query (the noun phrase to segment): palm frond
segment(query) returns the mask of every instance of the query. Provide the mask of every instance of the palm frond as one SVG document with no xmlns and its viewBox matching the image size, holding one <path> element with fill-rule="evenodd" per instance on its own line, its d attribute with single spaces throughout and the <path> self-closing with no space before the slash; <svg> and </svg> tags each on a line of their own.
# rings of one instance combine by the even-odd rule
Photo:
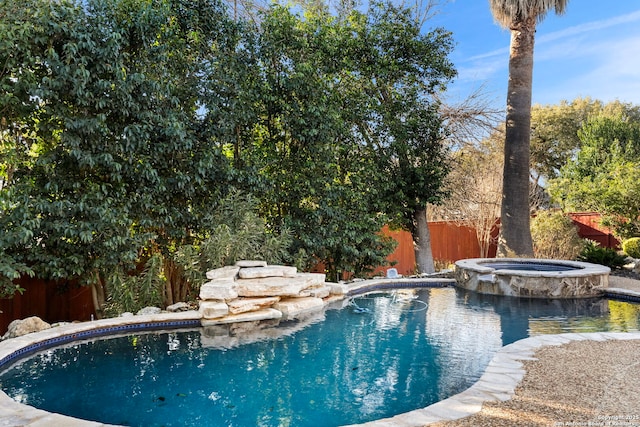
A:
<svg viewBox="0 0 640 427">
<path fill-rule="evenodd" d="M 542 20 L 550 10 L 554 10 L 556 14 L 560 15 L 564 13 L 569 0 L 489 0 L 489 4 L 492 15 L 498 24 L 505 28 L 509 28 L 512 23 L 517 20 L 522 20 L 531 18 L 535 18 L 538 22 Z"/>
</svg>

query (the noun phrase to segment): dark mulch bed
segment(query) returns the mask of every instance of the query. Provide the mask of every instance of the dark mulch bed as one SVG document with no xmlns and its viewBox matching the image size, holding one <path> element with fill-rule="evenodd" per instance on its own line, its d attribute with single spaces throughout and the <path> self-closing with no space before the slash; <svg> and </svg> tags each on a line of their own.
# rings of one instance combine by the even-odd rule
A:
<svg viewBox="0 0 640 427">
<path fill-rule="evenodd" d="M 629 278 L 637 280 L 640 280 L 640 273 L 636 272 L 629 268 L 623 268 L 612 269 L 610 275 Z"/>
</svg>

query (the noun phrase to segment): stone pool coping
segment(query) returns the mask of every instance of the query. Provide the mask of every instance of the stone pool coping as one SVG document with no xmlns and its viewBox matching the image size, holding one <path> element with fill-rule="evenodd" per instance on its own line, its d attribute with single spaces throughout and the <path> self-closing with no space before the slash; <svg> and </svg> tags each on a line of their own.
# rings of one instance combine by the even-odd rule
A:
<svg viewBox="0 0 640 427">
<path fill-rule="evenodd" d="M 479 380 L 463 392 L 424 408 L 359 425 L 363 427 L 422 426 L 435 422 L 459 419 L 479 412 L 484 402 L 506 401 L 514 396 L 516 387 L 523 379 L 525 372 L 522 361 L 531 360 L 536 350 L 544 346 L 565 344 L 572 341 L 583 340 L 602 341 L 616 339 L 640 339 L 640 333 L 602 333 L 546 335 L 527 338 L 501 348 L 494 356 Z M 87 322 L 66 324 L 43 331 L 14 338 L 0 342 L 0 366 L 18 359 L 29 353 L 36 352 L 55 345 L 101 336 L 135 331 L 191 328 L 200 326 L 200 313 L 195 311 L 188 312 L 112 318 Z M 73 427 L 110 426 L 102 423 L 84 420 L 49 412 L 16 402 L 0 390 L 0 426 L 68 426 Z M 343 297 L 379 290 L 414 286 L 447 287 L 454 280 L 446 279 L 382 279 L 343 284 Z"/>
</svg>

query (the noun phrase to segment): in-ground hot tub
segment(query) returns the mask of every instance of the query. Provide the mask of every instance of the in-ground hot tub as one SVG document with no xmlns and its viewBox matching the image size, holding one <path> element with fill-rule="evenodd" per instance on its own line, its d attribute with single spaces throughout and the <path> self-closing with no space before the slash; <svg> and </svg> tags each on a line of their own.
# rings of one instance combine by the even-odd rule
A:
<svg viewBox="0 0 640 427">
<path fill-rule="evenodd" d="M 470 290 L 486 294 L 540 298 L 575 298 L 596 297 L 601 295 L 604 288 L 608 287 L 610 268 L 601 265 L 582 262 L 562 260 L 514 258 L 478 258 L 461 260 L 455 263 L 455 274 L 457 286 Z"/>
</svg>

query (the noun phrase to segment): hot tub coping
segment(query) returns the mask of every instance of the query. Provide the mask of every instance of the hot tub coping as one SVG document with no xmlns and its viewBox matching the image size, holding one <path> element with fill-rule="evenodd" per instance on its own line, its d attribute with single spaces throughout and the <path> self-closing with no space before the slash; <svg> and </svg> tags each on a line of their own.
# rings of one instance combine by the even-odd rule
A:
<svg viewBox="0 0 640 427">
<path fill-rule="evenodd" d="M 456 268 L 462 268 L 482 274 L 494 274 L 500 276 L 508 276 L 516 274 L 525 277 L 556 277 L 561 276 L 578 277 L 609 274 L 611 268 L 601 265 L 578 261 L 549 259 L 527 258 L 473 258 L 460 260 L 455 262 Z M 573 270 L 561 271 L 519 270 L 501 269 L 497 270 L 486 264 L 497 263 L 510 263 L 508 262 L 523 264 L 548 264 L 573 267 Z"/>
</svg>

